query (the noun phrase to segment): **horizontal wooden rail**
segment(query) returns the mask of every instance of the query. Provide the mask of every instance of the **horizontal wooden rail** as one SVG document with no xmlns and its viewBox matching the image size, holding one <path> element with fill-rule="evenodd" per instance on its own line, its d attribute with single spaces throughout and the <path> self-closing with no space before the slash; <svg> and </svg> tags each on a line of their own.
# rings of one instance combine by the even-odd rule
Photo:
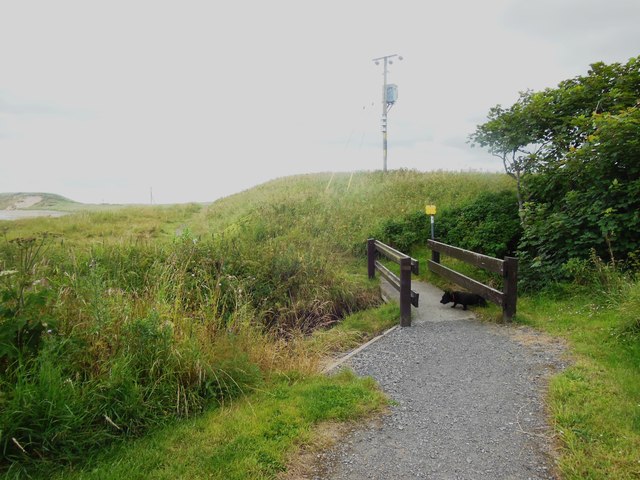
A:
<svg viewBox="0 0 640 480">
<path fill-rule="evenodd" d="M 375 267 L 382 277 L 390 283 L 396 290 L 400 290 L 400 281 L 397 275 L 396 275 L 378 261 L 375 262 Z"/>
<path fill-rule="evenodd" d="M 375 264 L 376 269 L 384 279 L 388 281 L 395 289 L 399 291 L 401 287 L 400 282 L 398 277 L 380 262 L 376 261 Z M 419 293 L 412 290 L 410 291 L 411 297 L 411 303 L 416 309 L 419 305 Z"/>
<path fill-rule="evenodd" d="M 377 240 L 375 240 L 376 249 L 382 253 L 388 258 L 396 263 L 400 263 L 400 259 L 407 257 L 408 256 L 399 251 Z M 412 273 L 419 275 L 419 263 L 416 259 L 409 257 L 411 261 Z"/>
<path fill-rule="evenodd" d="M 502 307 L 504 321 L 511 321 L 516 313 L 517 293 L 517 281 L 518 259 L 513 257 L 507 257 L 503 260 L 456 247 L 432 240 L 428 240 L 427 245 L 432 251 L 432 258 L 428 263 L 428 269 L 477 294 Z M 502 275 L 503 279 L 503 291 L 501 292 L 440 264 L 440 252 L 470 264 Z"/>
<path fill-rule="evenodd" d="M 502 307 L 503 301 L 503 292 L 496 290 L 460 273 L 438 263 L 436 263 L 430 260 L 428 263 L 429 270 L 455 283 L 472 292 L 477 294 Z"/>
<path fill-rule="evenodd" d="M 411 304 L 418 308 L 419 298 L 419 294 L 411 290 L 411 272 L 418 273 L 419 270 L 418 261 L 409 257 L 387 245 L 374 239 L 368 239 L 367 244 L 368 270 L 368 275 L 370 279 L 374 279 L 376 270 L 397 290 L 400 292 L 400 298 L 401 326 L 411 326 Z M 376 252 L 380 252 L 393 261 L 400 264 L 400 275 L 399 277 L 386 267 L 376 260 Z"/>
<path fill-rule="evenodd" d="M 457 259 L 461 260 L 474 266 L 482 268 L 499 274 L 503 274 L 503 267 L 504 261 L 499 259 L 471 251 L 456 247 L 432 240 L 428 240 L 427 244 L 429 248 Z"/>
</svg>

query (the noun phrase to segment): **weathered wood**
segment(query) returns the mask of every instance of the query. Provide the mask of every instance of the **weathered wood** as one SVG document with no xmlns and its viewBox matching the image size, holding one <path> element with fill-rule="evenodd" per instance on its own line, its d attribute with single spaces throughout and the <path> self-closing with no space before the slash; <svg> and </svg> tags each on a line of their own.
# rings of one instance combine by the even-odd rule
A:
<svg viewBox="0 0 640 480">
<path fill-rule="evenodd" d="M 497 290 L 487 286 L 479 282 L 433 261 L 428 261 L 428 266 L 429 270 L 446 278 L 474 293 L 475 293 L 496 304 L 502 307 L 504 294 Z"/>
<path fill-rule="evenodd" d="M 375 239 L 367 239 L 367 249 L 368 271 L 368 278 L 372 280 L 375 276 L 375 254 L 376 250 L 375 245 Z"/>
<path fill-rule="evenodd" d="M 419 293 L 415 292 L 416 291 L 411 290 L 411 303 L 414 307 L 418 308 L 419 306 Z"/>
<path fill-rule="evenodd" d="M 383 253 L 386 257 L 390 259 L 396 263 L 400 263 L 401 259 L 406 257 L 406 255 L 391 247 L 375 239 L 375 245 L 377 250 Z"/>
<path fill-rule="evenodd" d="M 401 326 L 411 326 L 411 304 L 418 308 L 419 300 L 419 294 L 411 290 L 411 273 L 419 274 L 419 262 L 385 244 L 374 239 L 368 239 L 367 247 L 368 267 L 369 278 L 374 278 L 376 269 L 380 273 L 381 277 L 385 278 L 395 289 L 400 291 Z M 400 264 L 400 278 L 379 262 L 375 260 L 375 251 L 383 253 L 387 258 Z"/>
<path fill-rule="evenodd" d="M 443 253 L 457 259 L 461 260 L 470 264 L 499 274 L 503 274 L 503 267 L 504 261 L 496 258 L 463 249 L 432 240 L 428 240 L 427 243 L 428 247 L 438 252 Z"/>
<path fill-rule="evenodd" d="M 400 281 L 399 277 L 378 261 L 375 262 L 375 267 L 383 278 L 389 282 L 396 290 L 400 291 Z"/>
<path fill-rule="evenodd" d="M 517 281 L 518 259 L 513 257 L 505 257 L 504 264 L 504 272 L 503 276 L 504 282 L 503 316 L 503 321 L 507 322 L 511 322 L 516 313 L 517 293 Z"/>
<path fill-rule="evenodd" d="M 399 277 L 392 272 L 382 264 L 376 260 L 375 267 L 383 278 L 389 282 L 396 290 L 400 291 L 400 281 Z M 411 289 L 411 303 L 414 307 L 418 308 L 419 304 L 419 294 Z"/>
<path fill-rule="evenodd" d="M 391 285 L 393 287 L 398 291 L 401 289 L 399 277 L 392 272 L 379 262 L 375 262 L 375 267 L 383 278 L 388 281 Z M 419 293 L 412 290 L 410 292 L 411 299 L 411 303 L 414 307 L 419 308 Z"/>
<path fill-rule="evenodd" d="M 418 275 L 419 275 L 419 262 L 417 259 L 411 258 L 411 270 L 413 274 Z"/>
<path fill-rule="evenodd" d="M 400 323 L 401 327 L 406 327 L 411 326 L 411 260 L 409 257 L 405 257 L 400 260 L 400 303 L 401 319 Z"/>
<path fill-rule="evenodd" d="M 436 263 L 440 263 L 440 252 L 437 251 L 432 249 L 431 254 L 431 260 Z"/>
<path fill-rule="evenodd" d="M 402 258 L 407 257 L 405 254 L 375 239 L 375 245 L 378 251 L 382 252 L 386 257 L 395 262 L 399 264 Z M 412 272 L 417 275 L 419 274 L 419 264 L 418 260 L 411 258 Z"/>
</svg>

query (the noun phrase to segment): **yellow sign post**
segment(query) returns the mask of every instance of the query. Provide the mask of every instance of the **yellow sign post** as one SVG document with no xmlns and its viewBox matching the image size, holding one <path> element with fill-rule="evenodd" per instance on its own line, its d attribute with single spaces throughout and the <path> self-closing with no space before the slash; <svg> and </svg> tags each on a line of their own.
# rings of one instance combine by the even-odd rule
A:
<svg viewBox="0 0 640 480">
<path fill-rule="evenodd" d="M 425 207 L 425 211 L 427 215 L 430 215 L 431 229 L 431 239 L 434 240 L 434 216 L 436 213 L 436 206 L 434 205 L 426 205 Z"/>
</svg>

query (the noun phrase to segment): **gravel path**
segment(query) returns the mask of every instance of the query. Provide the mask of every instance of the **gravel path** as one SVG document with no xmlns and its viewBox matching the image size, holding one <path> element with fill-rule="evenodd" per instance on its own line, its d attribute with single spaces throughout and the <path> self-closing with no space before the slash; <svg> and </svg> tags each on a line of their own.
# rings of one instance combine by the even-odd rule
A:
<svg viewBox="0 0 640 480">
<path fill-rule="evenodd" d="M 320 455 L 319 462 L 325 466 L 313 477 L 319 479 L 532 479 L 554 479 L 550 432 L 545 422 L 542 399 L 545 381 L 549 373 L 561 367 L 561 345 L 530 329 L 481 323 L 468 311 L 439 304 L 441 291 L 427 284 L 414 282 L 414 289 L 420 292 L 420 308 L 413 310 L 413 327 L 398 328 L 350 358 L 346 365 L 361 375 L 373 376 L 395 403 L 390 414 L 363 428 L 353 432 L 334 449 Z"/>
</svg>

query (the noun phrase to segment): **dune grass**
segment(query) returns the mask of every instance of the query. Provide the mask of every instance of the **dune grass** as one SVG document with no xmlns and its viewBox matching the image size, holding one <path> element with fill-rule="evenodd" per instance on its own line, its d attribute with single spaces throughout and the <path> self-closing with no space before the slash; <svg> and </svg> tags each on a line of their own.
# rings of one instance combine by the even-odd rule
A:
<svg viewBox="0 0 640 480">
<path fill-rule="evenodd" d="M 111 447 L 89 453 L 89 457 L 65 467 L 53 462 L 41 462 L 27 470 L 15 462 L 5 474 L 5 478 L 21 478 L 27 474 L 32 478 L 77 479 L 149 479 L 201 478 L 238 479 L 255 478 L 272 479 L 285 470 L 300 449 L 308 450 L 318 443 L 317 425 L 327 422 L 349 422 L 380 413 L 387 406 L 387 400 L 371 379 L 358 379 L 348 369 L 329 376 L 315 374 L 326 356 L 345 351 L 377 335 L 398 322 L 398 305 L 393 303 L 349 316 L 335 328 L 317 331 L 312 336 L 298 337 L 288 349 L 299 369 L 277 372 L 272 364 L 272 375 L 261 385 L 249 388 L 233 401 L 207 410 L 188 420 L 172 420 L 159 425 L 142 438 L 116 442 Z M 334 439 L 322 438 L 322 448 L 329 447 Z"/>
<path fill-rule="evenodd" d="M 53 471 L 75 478 L 179 478 L 274 478 L 298 446 L 312 441 L 315 424 L 330 419 L 355 418 L 385 403 L 369 385 L 347 375 L 328 380 L 317 376 L 325 357 L 353 347 L 397 322 L 397 306 L 378 306 L 377 284 L 366 279 L 365 241 L 387 220 L 422 210 L 425 204 L 436 204 L 440 211 L 469 201 L 482 192 L 514 189 L 508 176 L 495 174 L 395 171 L 385 175 L 374 173 L 304 175 L 276 180 L 207 205 L 197 204 L 84 211 L 63 217 L 0 222 L 0 295 L 0 343 L 11 348 L 0 351 L 0 468 L 7 478 L 48 477 Z M 627 278 L 613 287 L 592 291 L 563 287 L 521 295 L 516 320 L 568 339 L 574 364 L 550 383 L 549 405 L 561 452 L 560 466 L 566 478 L 637 478 L 640 429 L 638 285 Z M 412 254 L 421 260 L 422 277 L 441 286 L 447 285 L 424 268 L 429 252 L 419 245 Z M 443 259 L 447 263 L 499 288 L 499 279 Z M 484 315 L 496 321 L 501 313 L 491 306 Z M 322 408 L 314 405 L 319 392 L 329 400 Z M 344 395 L 352 400 L 344 409 L 335 403 Z"/>
</svg>

